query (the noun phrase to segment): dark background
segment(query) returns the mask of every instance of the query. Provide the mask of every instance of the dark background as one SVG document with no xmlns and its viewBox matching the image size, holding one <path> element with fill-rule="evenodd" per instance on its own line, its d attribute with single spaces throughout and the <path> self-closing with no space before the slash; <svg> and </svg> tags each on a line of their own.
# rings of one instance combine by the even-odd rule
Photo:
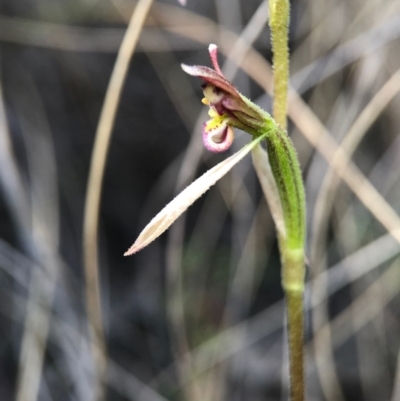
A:
<svg viewBox="0 0 400 401">
<path fill-rule="evenodd" d="M 254 35 L 253 49 L 270 62 L 269 28 L 262 22 L 262 1 L 190 0 L 185 8 L 172 1 L 154 1 L 129 68 L 112 133 L 103 184 L 99 222 L 99 261 L 103 318 L 108 353 L 107 400 L 286 400 L 288 381 L 279 258 L 273 224 L 248 157 L 196 204 L 170 230 L 138 254 L 127 258 L 122 256 L 151 218 L 183 187 L 227 155 L 211 155 L 202 150 L 200 128 L 206 117 L 199 80 L 184 75 L 179 63 L 210 65 L 206 46 L 212 41 L 222 47 L 221 66 L 241 33 L 247 42 Z M 82 237 L 85 195 L 95 133 L 116 55 L 135 3 L 127 0 L 2 0 L 0 4 L 1 97 L 0 118 L 0 288 L 0 400 L 90 400 L 95 390 L 94 369 L 87 326 Z M 327 162 L 304 137 L 296 122 L 288 125 L 303 168 L 308 202 L 308 279 L 329 268 L 343 269 L 330 298 L 306 314 L 308 400 L 397 400 L 400 395 L 398 363 L 399 313 L 399 246 L 345 184 L 325 200 L 327 226 L 315 232 L 315 207 L 327 169 Z M 400 65 L 400 5 L 395 1 L 328 0 L 323 2 L 293 1 L 290 37 L 292 84 L 337 142 L 346 138 L 354 121 Z M 354 150 L 353 161 L 395 211 L 399 212 L 399 95 L 394 98 L 367 124 Z M 239 69 L 233 81 L 243 93 L 270 111 L 271 99 L 258 84 Z M 327 292 L 322 279 L 306 295 L 306 304 L 311 305 L 313 295 Z M 246 134 L 237 132 L 233 152 L 248 140 Z M 251 67 L 263 74 L 262 64 Z M 231 74 L 236 64 L 226 65 Z"/>
</svg>

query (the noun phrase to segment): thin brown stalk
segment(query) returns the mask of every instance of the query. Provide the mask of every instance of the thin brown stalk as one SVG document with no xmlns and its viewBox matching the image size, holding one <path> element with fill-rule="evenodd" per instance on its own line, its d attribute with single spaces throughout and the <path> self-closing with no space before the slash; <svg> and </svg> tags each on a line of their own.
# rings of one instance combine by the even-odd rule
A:
<svg viewBox="0 0 400 401">
<path fill-rule="evenodd" d="M 303 401 L 305 392 L 304 371 L 304 344 L 303 340 L 304 336 L 303 307 L 303 292 L 287 291 L 286 295 L 287 315 L 288 322 L 290 322 L 288 333 L 289 343 L 290 347 L 289 351 L 290 357 L 289 361 L 291 401 Z"/>
</svg>

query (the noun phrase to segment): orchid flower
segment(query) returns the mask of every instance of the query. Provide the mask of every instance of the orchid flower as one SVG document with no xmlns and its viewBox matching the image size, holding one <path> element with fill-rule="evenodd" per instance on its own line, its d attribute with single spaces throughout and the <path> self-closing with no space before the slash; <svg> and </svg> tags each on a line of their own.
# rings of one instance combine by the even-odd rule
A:
<svg viewBox="0 0 400 401">
<path fill-rule="evenodd" d="M 232 144 L 234 137 L 233 127 L 238 128 L 251 134 L 256 137 L 262 135 L 268 128 L 268 122 L 273 119 L 264 111 L 241 94 L 224 76 L 219 66 L 217 58 L 217 46 L 212 44 L 209 47 L 210 56 L 214 69 L 203 66 L 188 66 L 182 63 L 182 69 L 190 75 L 201 78 L 204 82 L 202 86 L 204 95 L 202 102 L 210 107 L 209 114 L 211 119 L 203 125 L 203 141 L 205 148 L 212 152 L 222 152 L 227 150 Z"/>
<path fill-rule="evenodd" d="M 204 95 L 202 102 L 210 107 L 209 114 L 210 119 L 203 125 L 202 136 L 205 148 L 212 152 L 222 152 L 228 150 L 234 139 L 234 133 L 233 128 L 238 128 L 250 134 L 254 139 L 236 153 L 214 167 L 192 183 L 155 216 L 141 233 L 135 242 L 124 255 L 128 256 L 137 252 L 161 235 L 188 207 L 229 171 L 236 164 L 263 140 L 267 140 L 269 162 L 271 166 L 272 178 L 276 183 L 278 208 L 281 208 L 282 222 L 275 221 L 281 238 L 287 240 L 289 247 L 302 248 L 304 237 L 304 198 L 299 167 L 294 150 L 289 138 L 268 113 L 253 103 L 239 92 L 234 85 L 225 78 L 219 66 L 217 58 L 217 46 L 212 44 L 208 47 L 213 69 L 205 66 L 190 66 L 182 64 L 182 69 L 190 75 L 201 78 L 204 82 L 202 86 Z M 266 160 L 259 152 L 266 152 L 259 146 L 259 151 L 254 154 L 256 169 L 262 184 L 265 179 L 263 175 L 266 169 L 257 168 L 257 163 L 261 163 Z"/>
</svg>

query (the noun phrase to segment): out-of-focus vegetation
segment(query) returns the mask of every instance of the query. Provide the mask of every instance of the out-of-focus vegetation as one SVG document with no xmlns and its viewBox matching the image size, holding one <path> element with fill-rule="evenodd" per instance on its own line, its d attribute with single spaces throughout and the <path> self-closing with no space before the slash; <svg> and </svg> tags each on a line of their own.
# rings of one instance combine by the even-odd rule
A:
<svg viewBox="0 0 400 401">
<path fill-rule="evenodd" d="M 218 43 L 225 73 L 246 95 L 270 111 L 271 70 L 267 4 L 263 1 L 189 0 L 185 8 L 173 1 L 153 1 L 129 68 L 112 131 L 102 191 L 99 218 L 99 264 L 102 313 L 107 349 L 106 399 L 145 401 L 180 400 L 286 400 L 288 380 L 279 256 L 273 223 L 248 158 L 197 203 L 161 238 L 132 258 L 122 256 L 149 219 L 191 180 L 226 156 L 206 154 L 201 145 L 201 124 L 207 119 L 198 82 L 181 72 L 180 63 L 208 65 L 207 44 Z M 308 211 L 307 364 L 308 400 L 382 401 L 400 399 L 399 337 L 400 245 L 400 112 L 400 3 L 395 0 L 292 1 L 290 41 L 292 90 L 289 109 L 289 132 L 298 151 L 305 178 Z M 0 287 L 0 325 L 1 331 L 0 400 L 87 401 L 95 394 L 97 383 L 86 310 L 82 236 L 86 190 L 95 133 L 116 56 L 136 3 L 128 0 L 2 0 L 0 10 Z M 237 132 L 236 149 L 249 139 Z"/>
</svg>

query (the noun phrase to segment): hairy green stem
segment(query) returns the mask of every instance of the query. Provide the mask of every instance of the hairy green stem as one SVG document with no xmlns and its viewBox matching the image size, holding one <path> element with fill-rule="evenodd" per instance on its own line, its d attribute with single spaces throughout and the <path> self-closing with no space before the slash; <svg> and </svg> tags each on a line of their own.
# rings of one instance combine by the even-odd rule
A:
<svg viewBox="0 0 400 401">
<path fill-rule="evenodd" d="M 270 14 L 269 21 L 271 32 L 271 36 L 273 55 L 274 83 L 273 98 L 274 98 L 273 107 L 273 117 L 284 130 L 286 130 L 287 122 L 287 98 L 289 75 L 289 61 L 288 38 L 288 32 L 290 8 L 289 0 L 269 0 L 269 12 Z"/>
<path fill-rule="evenodd" d="M 304 262 L 305 222 L 305 204 L 304 191 L 300 169 L 295 151 L 290 140 L 284 131 L 287 125 L 287 98 L 289 75 L 288 29 L 290 17 L 290 5 L 289 0 L 269 0 L 270 22 L 273 57 L 273 76 L 274 82 L 273 117 L 282 129 L 278 128 L 275 133 L 267 137 L 269 159 L 280 197 L 286 231 L 286 237 L 280 236 L 279 241 L 282 264 L 282 283 L 286 296 L 289 348 L 290 383 L 291 401 L 304 401 L 305 397 L 304 370 L 304 357 L 303 300 L 305 271 Z"/>
<path fill-rule="evenodd" d="M 305 202 L 304 189 L 300 168 L 295 150 L 290 139 L 277 124 L 275 129 L 269 132 L 266 139 L 269 161 L 278 191 L 282 209 L 285 228 L 285 235 L 279 235 L 279 243 L 282 266 L 282 283 L 286 297 L 289 346 L 289 354 L 291 401 L 303 401 L 305 396 L 303 342 L 303 298 L 305 273 L 304 258 L 305 226 Z"/>
</svg>

